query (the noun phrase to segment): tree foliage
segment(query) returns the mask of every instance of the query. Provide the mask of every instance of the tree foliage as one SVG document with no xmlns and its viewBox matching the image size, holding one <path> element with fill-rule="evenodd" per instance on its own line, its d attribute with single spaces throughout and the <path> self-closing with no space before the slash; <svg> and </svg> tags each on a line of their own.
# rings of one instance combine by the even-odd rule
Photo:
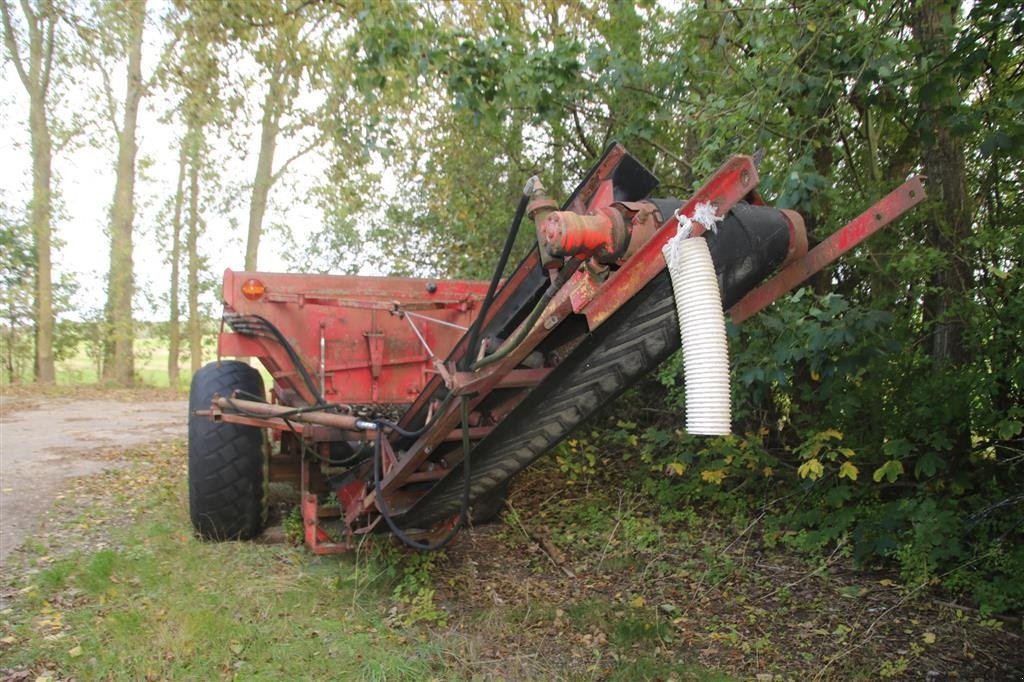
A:
<svg viewBox="0 0 1024 682">
<path fill-rule="evenodd" d="M 839 5 L 819 1 L 759 9 L 719 2 L 669 9 L 654 3 L 535 4 L 524 9 L 497 2 L 418 7 L 400 4 L 364 9 L 348 50 L 361 64 L 356 86 L 379 107 L 363 133 L 400 179 L 406 197 L 371 234 L 400 271 L 485 275 L 518 186 L 533 171 L 564 193 L 610 139 L 621 140 L 662 178 L 659 193 L 685 195 L 729 154 L 764 149 L 762 192 L 777 205 L 799 209 L 814 239 L 821 239 L 914 171 L 929 173 L 933 200 L 789 299 L 732 333 L 737 437 L 705 443 L 649 418 L 617 423 L 598 438 L 627 432 L 657 473 L 646 482 L 674 500 L 704 496 L 733 506 L 768 496 L 799 497 L 800 504 L 777 504 L 771 537 L 812 550 L 847 542 L 858 560 L 896 559 L 912 581 L 939 578 L 951 586 L 971 589 L 986 609 L 999 610 L 1022 605 L 1012 576 L 1024 568 L 1020 547 L 1022 419 L 1021 330 L 1021 122 L 1021 15 L 1010 3 L 863 2 Z M 678 362 L 661 372 L 668 413 L 685 410 Z M 562 454 L 565 462 L 585 455 L 596 451 L 578 441 Z"/>
</svg>

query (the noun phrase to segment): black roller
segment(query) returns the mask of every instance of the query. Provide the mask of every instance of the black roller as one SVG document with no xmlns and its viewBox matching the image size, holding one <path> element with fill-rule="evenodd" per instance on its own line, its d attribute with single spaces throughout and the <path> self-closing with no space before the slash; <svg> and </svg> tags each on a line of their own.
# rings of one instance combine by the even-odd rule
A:
<svg viewBox="0 0 1024 682">
<path fill-rule="evenodd" d="M 705 233 L 715 266 L 725 308 L 730 307 L 781 265 L 787 255 L 789 247 L 789 224 L 781 211 L 777 208 L 740 202 L 728 213 L 715 232 Z M 684 204 L 678 198 L 652 198 L 647 200 L 654 204 L 664 220 L 671 216 Z"/>
<path fill-rule="evenodd" d="M 705 234 L 715 267 L 725 309 L 729 308 L 778 268 L 786 258 L 790 244 L 789 224 L 780 210 L 775 208 L 742 203 L 736 205 L 727 215 L 716 231 Z"/>
</svg>

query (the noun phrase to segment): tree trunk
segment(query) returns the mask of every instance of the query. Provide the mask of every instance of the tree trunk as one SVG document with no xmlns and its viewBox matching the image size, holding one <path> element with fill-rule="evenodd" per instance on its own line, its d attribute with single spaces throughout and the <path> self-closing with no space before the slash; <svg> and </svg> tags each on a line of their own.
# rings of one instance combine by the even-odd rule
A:
<svg viewBox="0 0 1024 682">
<path fill-rule="evenodd" d="M 932 276 L 930 289 L 924 300 L 925 321 L 931 325 L 930 354 L 937 368 L 949 370 L 956 375 L 969 358 L 964 343 L 964 323 L 958 306 L 973 285 L 966 242 L 971 232 L 971 219 L 966 185 L 965 156 L 962 142 L 953 134 L 947 114 L 961 104 L 962 94 L 958 88 L 943 87 L 952 75 L 942 69 L 950 59 L 960 7 L 959 3 L 946 0 L 923 0 L 915 5 L 912 21 L 913 35 L 920 45 L 920 69 L 927 76 L 919 92 L 920 112 L 925 174 L 928 178 L 933 209 L 929 214 L 928 237 L 929 243 L 947 256 Z M 967 396 L 957 392 L 946 397 L 948 413 L 952 415 L 950 426 L 955 446 L 959 452 L 966 453 L 970 446 L 970 411 Z"/>
<path fill-rule="evenodd" d="M 129 5 L 131 28 L 122 129 L 118 136 L 119 145 L 114 196 L 111 211 L 111 253 L 108 283 L 108 308 L 110 315 L 113 355 L 112 378 L 121 386 L 131 386 L 134 381 L 134 371 L 132 298 L 134 293 L 133 270 L 133 237 L 135 166 L 138 147 L 136 136 L 138 110 L 143 91 L 141 68 L 142 43 L 145 20 L 145 0 L 136 0 Z"/>
<path fill-rule="evenodd" d="M 267 92 L 264 103 L 261 127 L 261 139 L 251 197 L 244 269 L 248 271 L 257 270 L 257 257 L 269 192 L 274 182 L 273 165 L 277 137 L 280 131 L 280 122 L 286 91 L 289 86 L 287 73 L 284 73 L 284 63 L 275 66 L 271 74 Z"/>
<path fill-rule="evenodd" d="M 197 248 L 199 225 L 198 207 L 200 186 L 199 181 L 200 159 L 200 132 L 193 132 L 191 143 L 191 154 L 189 174 L 189 209 L 186 245 L 188 256 L 188 291 L 187 296 L 188 328 L 191 372 L 193 376 L 202 366 L 202 334 L 198 307 L 199 283 L 198 279 L 199 263 Z"/>
<path fill-rule="evenodd" d="M 46 111 L 45 92 L 33 92 L 30 96 L 30 119 L 33 172 L 33 188 L 30 215 L 36 252 L 35 295 L 35 357 L 34 370 L 36 381 L 43 383 L 53 383 L 55 379 L 53 344 L 55 317 L 53 308 L 51 246 L 51 190 L 52 174 L 51 170 L 52 146 Z"/>
<path fill-rule="evenodd" d="M 169 321 L 168 368 L 169 384 L 172 389 L 179 389 L 180 377 L 180 304 L 179 299 L 182 219 L 182 214 L 185 188 L 184 187 L 187 164 L 187 138 L 182 140 L 179 152 L 179 171 L 175 197 L 172 224 L 171 251 L 171 264 L 169 302 L 170 314 Z"/>
<path fill-rule="evenodd" d="M 32 194 L 30 216 L 35 254 L 34 321 L 34 373 L 36 380 L 42 383 L 52 383 L 55 379 L 53 352 L 53 340 L 55 324 L 52 290 L 51 238 L 52 200 L 52 146 L 47 109 L 47 103 L 55 45 L 55 34 L 58 18 L 51 1 L 40 2 L 35 12 L 27 1 L 21 4 L 27 31 L 28 45 L 27 54 L 22 54 L 17 43 L 7 0 L 0 0 L 4 40 L 11 61 L 29 97 L 29 121 L 32 162 Z"/>
</svg>

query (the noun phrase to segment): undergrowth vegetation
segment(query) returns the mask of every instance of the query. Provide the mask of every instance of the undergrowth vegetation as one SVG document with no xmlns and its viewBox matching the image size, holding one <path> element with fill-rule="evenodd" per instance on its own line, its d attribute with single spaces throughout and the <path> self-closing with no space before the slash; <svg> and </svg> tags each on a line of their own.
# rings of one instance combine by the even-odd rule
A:
<svg viewBox="0 0 1024 682">
<path fill-rule="evenodd" d="M 1022 519 L 1024 472 L 1024 410 L 1016 406 L 1000 412 L 990 405 L 1000 386 L 1019 385 L 1020 367 L 1000 362 L 1000 350 L 978 338 L 978 352 L 967 371 L 947 372 L 934 364 L 890 313 L 856 305 L 836 293 L 817 297 L 804 289 L 744 326 L 730 329 L 733 371 L 734 436 L 716 438 L 692 437 L 683 432 L 685 409 L 681 357 L 675 356 L 653 380 L 620 398 L 603 422 L 565 442 L 556 455 L 561 470 L 577 481 L 611 465 L 633 480 L 670 519 L 697 505 L 712 507 L 727 518 L 760 519 L 764 544 L 790 546 L 815 557 L 839 550 L 863 566 L 896 565 L 909 585 L 937 584 L 988 614 L 1020 612 L 1024 605 L 1024 551 Z M 957 441 L 964 424 L 952 423 L 946 407 L 953 394 L 970 403 L 973 416 L 968 444 Z"/>
<path fill-rule="evenodd" d="M 748 503 L 717 504 L 717 484 L 700 480 L 706 499 L 691 498 L 685 491 L 689 474 L 700 478 L 698 462 L 668 480 L 661 463 L 671 452 L 651 452 L 638 428 L 622 423 L 619 445 L 633 456 L 626 467 L 608 467 L 618 448 L 609 444 L 592 474 L 574 470 L 572 453 L 538 463 L 513 488 L 503 524 L 467 530 L 445 553 L 409 553 L 385 536 L 365 540 L 348 556 L 317 557 L 277 536 L 296 536 L 296 517 L 290 516 L 261 543 L 206 543 L 194 538 L 187 515 L 184 446 L 153 446 L 115 453 L 128 466 L 79 481 L 55 501 L 54 513 L 23 549 L 9 555 L 0 587 L 0 679 L 86 679 L 631 680 L 642 679 L 709 680 L 781 675 L 787 679 L 874 679 L 939 670 L 974 677 L 995 671 L 1011 674 L 1024 669 L 1012 621 L 937 604 L 893 573 L 851 571 L 843 544 L 821 557 L 798 558 L 784 543 L 766 548 L 767 516 Z"/>
</svg>

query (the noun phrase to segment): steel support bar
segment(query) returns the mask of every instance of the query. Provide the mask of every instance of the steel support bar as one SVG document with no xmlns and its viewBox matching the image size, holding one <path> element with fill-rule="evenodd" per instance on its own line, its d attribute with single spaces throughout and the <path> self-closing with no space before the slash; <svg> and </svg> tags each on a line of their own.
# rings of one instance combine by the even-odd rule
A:
<svg viewBox="0 0 1024 682">
<path fill-rule="evenodd" d="M 302 496 L 301 505 L 304 533 L 304 540 L 307 547 L 313 554 L 322 555 L 338 554 L 350 551 L 354 548 L 349 542 L 334 542 L 320 524 L 319 519 L 326 516 L 320 509 L 316 494 L 306 494 Z M 337 516 L 333 512 L 331 516 Z"/>
<path fill-rule="evenodd" d="M 366 438 L 366 431 L 350 431 L 335 427 L 311 423 L 299 423 L 288 419 L 269 417 L 250 417 L 231 412 L 224 412 L 219 409 L 213 410 L 199 410 L 193 413 L 197 416 L 206 416 L 217 422 L 232 423 L 289 432 L 302 436 L 309 441 L 320 442 L 352 441 Z"/>
<path fill-rule="evenodd" d="M 219 409 L 214 410 L 199 410 L 195 412 L 195 416 L 206 416 L 217 422 L 222 422 L 280 430 L 289 430 L 297 434 L 304 434 L 306 430 L 306 425 L 297 423 L 290 426 L 280 419 L 259 417 L 251 417 L 229 412 L 225 413 Z"/>
<path fill-rule="evenodd" d="M 645 245 L 635 254 L 596 291 L 592 299 L 582 307 L 582 312 L 586 315 L 590 329 L 594 329 L 605 321 L 622 305 L 629 300 L 656 276 L 666 265 L 661 249 L 676 233 L 679 220 L 674 215 L 665 222 Z M 757 186 L 759 179 L 752 159 L 748 156 L 734 156 L 725 163 L 711 178 L 682 208 L 680 212 L 688 217 L 692 217 L 698 204 L 709 203 L 714 207 L 717 215 L 723 215 Z M 691 236 L 697 236 L 703 232 L 703 227 L 695 225 Z"/>
<path fill-rule="evenodd" d="M 318 305 L 366 310 L 392 311 L 395 307 L 395 303 L 388 301 L 375 302 L 341 298 L 327 293 L 310 292 L 298 294 L 294 293 L 269 293 L 264 296 L 266 301 L 274 303 L 290 303 L 306 305 Z M 467 296 L 459 299 L 435 300 L 429 302 L 409 303 L 403 305 L 403 309 L 418 310 L 437 310 L 447 308 L 459 308 L 472 309 L 480 296 Z"/>
<path fill-rule="evenodd" d="M 213 403 L 222 410 L 232 410 L 247 413 L 242 416 L 258 415 L 274 418 L 286 418 L 290 421 L 311 423 L 338 428 L 348 431 L 364 432 L 358 427 L 362 420 L 355 416 L 334 414 L 320 411 L 295 413 L 295 409 L 290 407 L 252 401 L 219 397 Z"/>
<path fill-rule="evenodd" d="M 733 322 L 738 324 L 751 317 L 834 261 L 873 234 L 925 199 L 926 193 L 920 176 L 914 176 L 899 187 L 824 240 L 802 257 L 796 260 L 773 277 L 749 293 L 728 311 Z"/>
<path fill-rule="evenodd" d="M 471 440 L 480 440 L 488 435 L 493 430 L 494 426 L 481 426 L 479 427 L 471 427 L 469 430 L 469 435 Z M 444 437 L 444 442 L 458 442 L 462 440 L 462 429 L 459 428 L 452 431 Z"/>
<path fill-rule="evenodd" d="M 551 372 L 551 368 L 512 370 L 500 378 L 497 384 L 491 385 L 490 390 L 505 388 L 526 388 L 536 386 Z M 462 394 L 479 392 L 479 384 L 490 376 L 480 376 L 473 372 L 457 372 L 454 376 L 455 386 L 453 391 L 457 394 Z"/>
</svg>

